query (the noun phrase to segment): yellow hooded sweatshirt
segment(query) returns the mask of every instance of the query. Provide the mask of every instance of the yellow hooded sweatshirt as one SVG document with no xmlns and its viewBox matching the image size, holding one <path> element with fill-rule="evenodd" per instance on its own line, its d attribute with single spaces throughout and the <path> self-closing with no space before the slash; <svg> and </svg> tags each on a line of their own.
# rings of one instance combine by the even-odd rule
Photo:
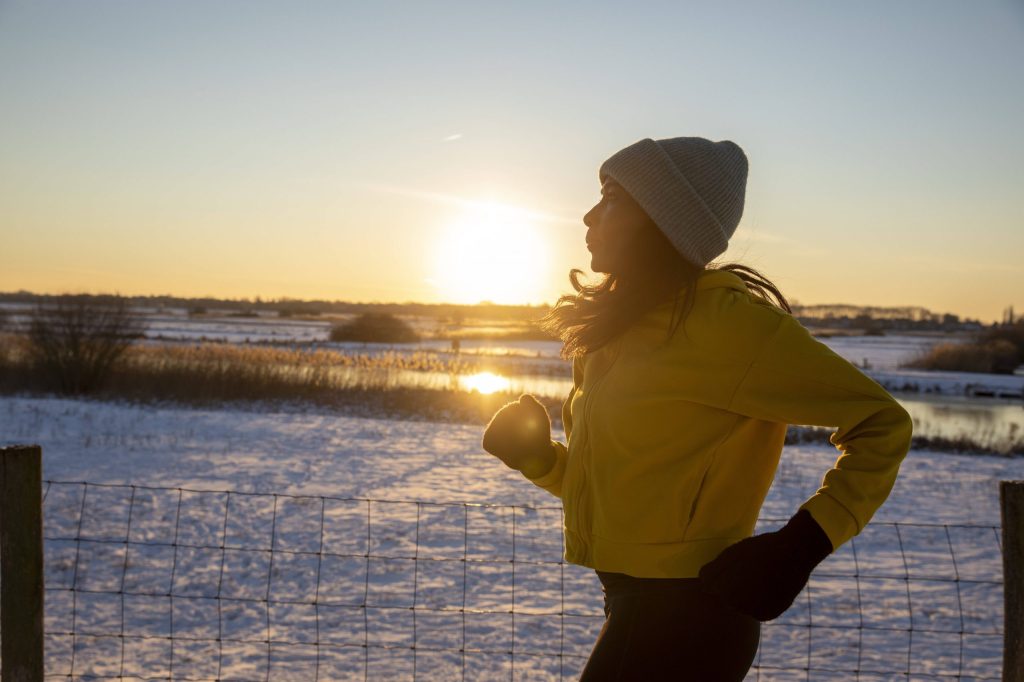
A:
<svg viewBox="0 0 1024 682">
<path fill-rule="evenodd" d="M 911 441 L 912 423 L 908 414 L 883 388 L 815 338 L 789 314 L 750 293 L 742 279 L 727 271 L 707 271 L 698 279 L 694 307 L 671 339 L 665 344 L 673 302 L 658 306 L 609 344 L 573 361 L 573 388 L 561 409 L 567 445 L 552 440 L 557 459 L 552 469 L 532 482 L 563 500 L 566 561 L 584 566 L 641 577 L 692 577 L 726 547 L 750 535 L 778 465 L 788 424 L 838 427 L 829 440 L 841 453 L 816 494 L 803 504 L 826 533 L 835 549 L 860 531 L 889 494 Z"/>
</svg>

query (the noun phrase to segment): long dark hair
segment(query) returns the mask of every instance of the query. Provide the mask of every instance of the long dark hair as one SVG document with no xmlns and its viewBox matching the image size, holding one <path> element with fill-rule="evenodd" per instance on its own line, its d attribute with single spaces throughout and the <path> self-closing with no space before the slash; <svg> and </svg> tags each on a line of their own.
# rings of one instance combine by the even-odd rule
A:
<svg viewBox="0 0 1024 682">
<path fill-rule="evenodd" d="M 763 300 L 792 313 L 789 303 L 776 286 L 761 273 L 750 267 L 737 263 L 711 263 L 702 268 L 686 261 L 652 221 L 631 243 L 624 265 L 618 272 L 607 274 L 597 284 L 584 284 L 579 279 L 585 273 L 576 267 L 570 270 L 569 279 L 576 294 L 563 294 L 554 305 L 538 322 L 539 326 L 562 340 L 561 357 L 569 359 L 594 351 L 613 340 L 654 307 L 671 300 L 674 304 L 667 331 L 666 342 L 670 339 L 692 308 L 695 300 L 697 280 L 704 271 L 719 270 L 732 272 L 745 282 L 750 291 Z"/>
</svg>

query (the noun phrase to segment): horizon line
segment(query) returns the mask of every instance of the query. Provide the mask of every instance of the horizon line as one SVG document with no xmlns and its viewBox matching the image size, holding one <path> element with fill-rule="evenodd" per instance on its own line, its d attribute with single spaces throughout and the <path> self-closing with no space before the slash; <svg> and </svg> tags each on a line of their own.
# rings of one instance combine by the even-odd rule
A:
<svg viewBox="0 0 1024 682">
<path fill-rule="evenodd" d="M 186 301 L 211 300 L 225 302 L 263 305 L 291 303 L 316 303 L 359 305 L 432 306 L 473 307 L 484 306 L 518 308 L 550 308 L 554 306 L 548 302 L 538 303 L 500 303 L 484 300 L 473 303 L 433 302 L 409 300 L 404 301 L 364 300 L 353 300 L 318 298 L 265 297 L 260 296 L 239 298 L 209 295 L 197 296 L 185 296 L 166 293 L 158 294 L 122 294 L 114 292 L 93 293 L 83 292 L 40 293 L 22 289 L 15 291 L 0 291 L 0 298 L 19 296 L 42 297 L 73 296 L 140 298 L 161 298 L 178 299 Z M 836 303 L 790 303 L 793 308 L 813 308 L 818 307 L 876 309 L 881 310 L 921 310 L 933 315 L 941 315 L 954 314 L 962 323 L 973 321 L 985 323 L 980 319 L 947 312 L 938 312 L 921 305 L 891 305 Z M 998 319 L 993 319 L 991 323 L 999 323 Z M 1007 308 L 1013 308 L 1013 304 L 1008 304 Z"/>
</svg>

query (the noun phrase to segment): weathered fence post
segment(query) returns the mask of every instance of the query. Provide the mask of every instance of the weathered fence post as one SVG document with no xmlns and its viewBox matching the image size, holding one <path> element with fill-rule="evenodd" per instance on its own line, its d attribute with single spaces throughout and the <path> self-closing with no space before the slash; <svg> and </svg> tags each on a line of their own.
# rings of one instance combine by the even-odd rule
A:
<svg viewBox="0 0 1024 682">
<path fill-rule="evenodd" d="M 1001 481 L 1000 486 L 1004 583 L 1004 633 L 1003 682 L 1024 682 L 1024 481 Z"/>
<path fill-rule="evenodd" d="M 0 622 L 2 682 L 42 682 L 44 673 L 43 648 L 43 616 L 44 594 L 41 489 L 41 448 L 37 446 L 11 446 L 0 448 Z"/>
</svg>

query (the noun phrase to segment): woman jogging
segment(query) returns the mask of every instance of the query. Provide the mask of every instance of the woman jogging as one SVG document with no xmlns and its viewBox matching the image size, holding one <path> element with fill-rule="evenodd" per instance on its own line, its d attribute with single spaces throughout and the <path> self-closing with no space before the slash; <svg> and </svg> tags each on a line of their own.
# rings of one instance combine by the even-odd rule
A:
<svg viewBox="0 0 1024 682">
<path fill-rule="evenodd" d="M 576 294 L 562 296 L 543 322 L 563 340 L 563 356 L 572 359 L 573 387 L 561 410 L 567 444 L 551 440 L 548 412 L 527 394 L 497 411 L 483 435 L 483 448 L 563 501 L 566 561 L 595 569 L 604 588 L 606 620 L 583 672 L 582 680 L 742 680 L 752 663 L 759 640 L 759 622 L 776 618 L 792 604 L 818 563 L 861 530 L 889 494 L 911 439 L 911 418 L 885 390 L 808 333 L 793 316 L 784 295 L 751 267 L 709 264 L 725 250 L 743 212 L 747 167 L 745 153 L 732 142 L 685 137 L 660 140 L 644 139 L 615 153 L 600 167 L 601 199 L 583 218 L 593 271 L 606 274 L 597 285 L 580 284 L 580 269 L 569 272 Z M 780 457 L 788 423 L 835 427 L 830 440 L 841 453 L 816 492 L 779 531 L 751 536 Z"/>
</svg>

